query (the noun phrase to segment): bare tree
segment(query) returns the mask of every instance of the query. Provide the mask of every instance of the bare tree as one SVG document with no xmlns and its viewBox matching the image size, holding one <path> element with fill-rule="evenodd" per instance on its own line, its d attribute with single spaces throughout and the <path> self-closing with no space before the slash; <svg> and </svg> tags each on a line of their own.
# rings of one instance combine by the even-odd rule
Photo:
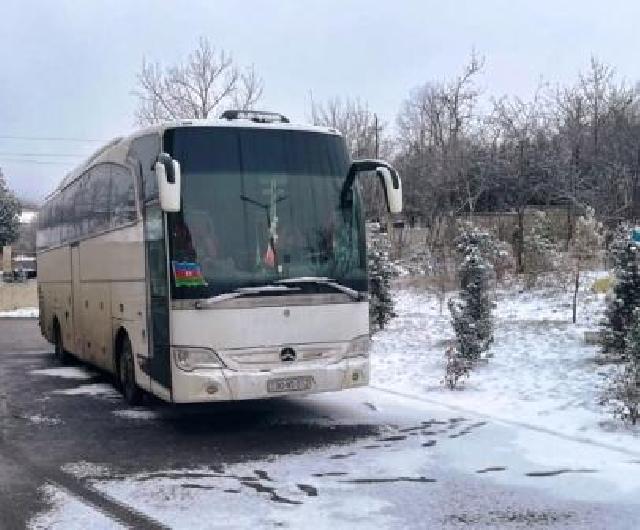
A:
<svg viewBox="0 0 640 530">
<path fill-rule="evenodd" d="M 389 155 L 391 150 L 389 142 L 384 134 L 385 124 L 379 121 L 376 114 L 370 110 L 368 104 L 357 98 L 350 98 L 342 99 L 336 96 L 325 103 L 312 102 L 311 109 L 311 118 L 314 124 L 334 128 L 338 130 L 343 134 L 349 150 L 353 158 L 364 158 L 385 157 Z"/>
<path fill-rule="evenodd" d="M 189 55 L 186 61 L 166 68 L 157 63 L 152 63 L 144 59 L 141 69 L 137 76 L 137 87 L 134 93 L 138 99 L 138 107 L 135 115 L 138 123 L 145 125 L 169 120 L 195 118 L 209 118 L 212 112 L 232 107 L 244 110 L 252 108 L 261 98 L 263 90 L 263 82 L 252 66 L 245 68 L 238 67 L 229 53 L 224 50 L 216 48 L 203 36 L 199 41 L 198 47 Z"/>
<path fill-rule="evenodd" d="M 586 74 L 581 74 L 579 84 L 586 106 L 590 115 L 590 125 L 594 160 L 598 159 L 600 149 L 601 131 L 603 123 L 606 119 L 608 107 L 608 98 L 611 92 L 611 88 L 614 71 L 611 67 L 601 62 L 596 58 L 593 55 L 590 60 L 590 68 Z"/>
<path fill-rule="evenodd" d="M 491 120 L 498 131 L 499 145 L 495 178 L 501 190 L 506 206 L 517 211 L 518 223 L 514 238 L 514 248 L 518 273 L 524 272 L 524 236 L 525 232 L 524 221 L 526 207 L 532 204 L 539 204 L 545 200 L 548 186 L 555 168 L 554 162 L 557 158 L 553 143 L 549 141 L 550 121 L 548 110 L 542 97 L 542 87 L 539 87 L 531 101 L 524 101 L 519 98 L 503 98 L 495 102 Z"/>
<path fill-rule="evenodd" d="M 358 98 L 344 98 L 335 97 L 324 103 L 311 102 L 311 119 L 314 124 L 334 128 L 343 134 L 348 149 L 353 159 L 366 158 L 389 158 L 392 154 L 392 144 L 385 132 L 386 124 L 378 119 L 377 115 L 369 109 L 368 104 Z M 363 194 L 367 216 L 381 218 L 385 216 L 384 201 L 377 179 L 362 179 L 359 184 Z"/>
<path fill-rule="evenodd" d="M 478 125 L 476 113 L 479 94 L 475 79 L 482 71 L 484 61 L 473 53 L 459 76 L 448 82 L 429 82 L 414 90 L 403 105 L 397 121 L 399 133 L 398 142 L 400 146 L 399 164 L 405 177 L 407 195 L 411 197 L 408 207 L 431 212 L 431 225 L 438 216 L 449 215 L 453 212 L 475 207 L 477 197 L 478 179 L 485 174 L 481 171 L 468 171 L 473 158 L 469 155 L 470 139 Z"/>
<path fill-rule="evenodd" d="M 561 148 L 563 161 L 559 167 L 554 184 L 554 200 L 566 201 L 568 212 L 568 242 L 573 238 L 575 210 L 591 205 L 600 213 L 610 218 L 637 217 L 640 212 L 640 191 L 639 187 L 640 163 L 640 92 L 622 82 L 616 82 L 613 68 L 592 57 L 587 73 L 582 73 L 575 85 L 556 89 L 554 100 L 557 127 L 556 140 Z"/>
</svg>

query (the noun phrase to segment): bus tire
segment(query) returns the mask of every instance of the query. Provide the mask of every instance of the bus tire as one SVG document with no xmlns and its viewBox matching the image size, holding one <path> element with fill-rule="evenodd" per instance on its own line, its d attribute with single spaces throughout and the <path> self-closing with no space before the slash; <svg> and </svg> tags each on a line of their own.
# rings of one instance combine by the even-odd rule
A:
<svg viewBox="0 0 640 530">
<path fill-rule="evenodd" d="M 66 365 L 69 361 L 69 356 L 68 352 L 64 348 L 64 347 L 61 329 L 58 320 L 54 318 L 53 328 L 54 350 L 54 355 L 59 364 Z"/>
<path fill-rule="evenodd" d="M 125 400 L 128 404 L 133 406 L 138 405 L 142 402 L 143 392 L 138 386 L 135 381 L 135 374 L 134 359 L 131 344 L 129 337 L 125 335 L 120 342 L 119 363 L 118 371 L 120 387 L 122 393 Z"/>
</svg>

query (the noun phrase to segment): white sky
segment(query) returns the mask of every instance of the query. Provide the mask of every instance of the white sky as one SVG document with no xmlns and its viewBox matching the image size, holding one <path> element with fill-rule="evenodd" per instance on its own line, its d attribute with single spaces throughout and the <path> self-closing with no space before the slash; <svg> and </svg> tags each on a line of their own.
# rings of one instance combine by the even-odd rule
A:
<svg viewBox="0 0 640 530">
<path fill-rule="evenodd" d="M 185 56 L 194 48 L 201 34 L 232 53 L 240 64 L 253 63 L 266 84 L 262 108 L 287 114 L 295 121 L 307 121 L 311 93 L 317 102 L 336 95 L 361 97 L 387 121 L 393 123 L 399 106 L 412 88 L 426 81 L 443 79 L 457 74 L 473 47 L 487 59 L 482 84 L 487 96 L 509 93 L 525 97 L 533 92 L 541 77 L 550 82 L 572 82 L 593 54 L 615 67 L 620 77 L 640 81 L 639 38 L 640 1 L 543 0 L 525 1 L 511 0 L 395 0 L 391 2 L 333 0 L 228 1 L 224 0 L 127 0 L 57 1 L 2 0 L 0 15 L 0 164 L 11 187 L 24 196 L 39 198 L 52 189 L 62 176 L 100 143 L 9 139 L 2 136 L 69 137 L 104 141 L 133 129 L 135 100 L 131 93 L 143 57 L 168 64 Z"/>
</svg>

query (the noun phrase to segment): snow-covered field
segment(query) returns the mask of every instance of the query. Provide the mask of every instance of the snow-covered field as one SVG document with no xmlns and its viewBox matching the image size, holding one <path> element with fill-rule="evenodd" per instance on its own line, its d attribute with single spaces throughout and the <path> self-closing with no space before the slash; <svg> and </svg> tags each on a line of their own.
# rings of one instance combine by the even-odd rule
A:
<svg viewBox="0 0 640 530">
<path fill-rule="evenodd" d="M 496 320 L 495 341 L 489 353 L 493 355 L 486 364 L 475 368 L 459 390 L 450 391 L 441 384 L 444 371 L 444 350 L 454 337 L 446 304 L 442 313 L 436 296 L 424 290 L 404 289 L 395 292 L 397 316 L 387 328 L 374 336 L 372 355 L 372 385 L 422 396 L 437 402 L 507 420 L 634 450 L 640 448 L 640 431 L 626 427 L 612 417 L 607 407 L 601 403 L 610 372 L 618 368 L 611 366 L 602 366 L 593 362 L 599 347 L 585 344 L 584 331 L 597 329 L 605 307 L 604 295 L 592 292 L 591 287 L 598 274 L 592 273 L 583 279 L 578 301 L 577 323 L 572 325 L 571 290 L 551 289 L 497 291 L 495 314 Z"/>
</svg>

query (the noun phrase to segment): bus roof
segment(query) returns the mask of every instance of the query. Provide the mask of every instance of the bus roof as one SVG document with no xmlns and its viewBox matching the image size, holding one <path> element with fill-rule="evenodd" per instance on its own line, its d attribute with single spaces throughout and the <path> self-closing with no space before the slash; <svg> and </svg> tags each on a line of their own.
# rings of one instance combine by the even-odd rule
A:
<svg viewBox="0 0 640 530">
<path fill-rule="evenodd" d="M 131 143 L 139 137 L 154 133 L 161 135 L 168 129 L 194 127 L 228 127 L 299 131 L 308 132 L 314 132 L 341 136 L 340 131 L 328 127 L 280 122 L 256 122 L 249 119 L 237 118 L 235 119 L 193 119 L 165 122 L 140 129 L 127 136 L 114 138 L 89 156 L 87 160 L 66 175 L 52 193 L 46 197 L 45 201 L 58 193 L 78 178 L 91 166 L 99 163 L 110 162 L 121 164 L 125 163 Z"/>
</svg>

